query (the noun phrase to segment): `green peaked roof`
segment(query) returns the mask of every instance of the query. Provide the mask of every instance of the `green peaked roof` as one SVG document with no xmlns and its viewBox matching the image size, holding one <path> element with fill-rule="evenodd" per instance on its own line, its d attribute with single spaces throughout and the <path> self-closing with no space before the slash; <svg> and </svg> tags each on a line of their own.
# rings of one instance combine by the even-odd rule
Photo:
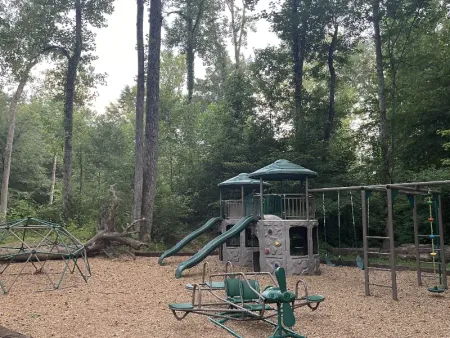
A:
<svg viewBox="0 0 450 338">
<path fill-rule="evenodd" d="M 218 184 L 219 187 L 226 186 L 243 186 L 241 185 L 250 186 L 259 186 L 260 182 L 261 181 L 249 178 L 249 174 L 245 173 L 242 173 L 238 175 Z M 264 187 L 265 186 L 269 186 L 269 184 L 265 182 L 263 182 Z"/>
<path fill-rule="evenodd" d="M 293 163 L 287 160 L 283 159 L 279 159 L 273 163 L 266 166 L 248 175 L 251 179 L 257 179 L 261 178 L 269 181 L 292 180 L 302 180 L 308 177 L 316 177 L 318 174 L 315 172 Z"/>
</svg>

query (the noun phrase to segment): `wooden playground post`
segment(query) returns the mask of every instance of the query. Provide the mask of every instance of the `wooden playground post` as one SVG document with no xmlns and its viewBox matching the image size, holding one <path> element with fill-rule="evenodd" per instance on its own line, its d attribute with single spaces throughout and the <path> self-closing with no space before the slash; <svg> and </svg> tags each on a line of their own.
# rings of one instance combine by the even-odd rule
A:
<svg viewBox="0 0 450 338">
<path fill-rule="evenodd" d="M 245 213 L 244 198 L 244 185 L 241 185 L 241 196 L 242 212 L 242 217 L 245 217 Z"/>
<path fill-rule="evenodd" d="M 415 247 L 416 253 L 417 281 L 419 286 L 422 286 L 421 271 L 420 259 L 419 238 L 418 230 L 417 213 L 417 199 L 415 195 L 413 197 L 413 221 L 414 231 Z"/>
<path fill-rule="evenodd" d="M 313 252 L 313 240 L 312 236 L 313 228 L 309 222 L 308 222 L 307 231 L 308 253 L 308 258 L 309 262 L 308 266 L 310 271 L 309 270 L 309 274 L 313 274 L 314 270 L 314 266 L 313 261 L 314 261 Z M 306 220 L 309 221 L 310 217 L 309 202 L 309 184 L 308 177 L 306 177 L 305 180 L 305 193 L 306 215 Z"/>
<path fill-rule="evenodd" d="M 398 300 L 397 293 L 397 288 L 396 273 L 395 266 L 396 268 L 395 255 L 394 230 L 393 227 L 393 208 L 392 191 L 390 187 L 388 187 L 387 190 L 388 217 L 388 232 L 390 253 L 391 269 L 392 291 L 392 296 L 394 300 Z"/>
<path fill-rule="evenodd" d="M 263 207 L 263 180 L 261 176 L 260 179 L 260 214 L 261 220 L 264 220 Z"/>
<path fill-rule="evenodd" d="M 223 214 L 222 197 L 222 190 L 223 189 L 219 188 L 219 194 L 220 210 L 220 217 L 221 217 L 225 216 Z"/>
<path fill-rule="evenodd" d="M 440 250 L 441 265 L 442 279 L 442 283 L 445 289 L 449 288 L 448 287 L 447 280 L 446 267 L 445 252 L 444 233 L 443 220 L 442 213 L 441 196 L 442 195 L 438 194 L 438 212 L 439 232 Z"/>
<path fill-rule="evenodd" d="M 370 297 L 369 280 L 368 257 L 368 241 L 367 237 L 368 233 L 367 224 L 367 208 L 366 195 L 366 191 L 363 187 L 361 190 L 362 212 L 362 218 L 363 240 L 363 253 L 364 267 L 365 295 Z"/>
</svg>

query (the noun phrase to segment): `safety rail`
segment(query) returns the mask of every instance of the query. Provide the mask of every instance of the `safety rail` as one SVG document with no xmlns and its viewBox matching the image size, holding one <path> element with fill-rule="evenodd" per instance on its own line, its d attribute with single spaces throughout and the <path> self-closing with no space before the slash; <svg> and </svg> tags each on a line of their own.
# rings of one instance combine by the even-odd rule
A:
<svg viewBox="0 0 450 338">
<path fill-rule="evenodd" d="M 299 220 L 311 219 L 315 219 L 316 215 L 315 201 L 313 196 L 309 196 L 309 208 L 307 208 L 306 197 L 304 194 L 263 194 L 263 213 L 266 214 L 276 215 L 283 219 L 288 220 L 301 219 Z M 225 218 L 232 219 L 238 219 L 244 216 L 260 216 L 261 213 L 260 194 L 247 195 L 243 204 L 241 199 L 237 200 L 223 200 Z"/>
</svg>

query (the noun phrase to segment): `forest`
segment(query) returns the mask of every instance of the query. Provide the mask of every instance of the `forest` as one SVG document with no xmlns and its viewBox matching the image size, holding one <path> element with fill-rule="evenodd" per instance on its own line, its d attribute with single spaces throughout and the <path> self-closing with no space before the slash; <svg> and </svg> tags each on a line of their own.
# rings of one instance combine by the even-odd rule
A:
<svg viewBox="0 0 450 338">
<path fill-rule="evenodd" d="M 112 186 L 120 200 L 116 222 L 119 227 L 142 218 L 138 237 L 155 249 L 165 248 L 219 212 L 219 183 L 242 172 L 251 172 L 283 157 L 320 174 L 310 185 L 320 187 L 450 179 L 450 5 L 444 0 L 138 0 L 132 3 L 136 10 L 136 58 L 138 62 L 134 85 L 124 85 L 120 96 L 103 111 L 92 110 L 97 87 L 108 82 L 106 74 L 97 73 L 92 64 L 96 58 L 95 29 L 107 29 L 107 18 L 114 10 L 114 0 L 0 0 L 0 172 L 1 180 L 0 220 L 12 220 L 30 216 L 64 224 L 86 240 L 95 234 L 104 205 L 110 200 Z M 351 246 L 360 244 L 360 196 L 354 196 L 358 234 L 352 234 L 351 196 L 342 194 L 338 211 L 336 194 L 326 194 L 328 240 L 331 245 Z M 281 43 L 254 50 L 251 57 L 244 57 L 249 35 L 258 21 L 266 21 Z M 414 234 L 406 197 L 396 204 L 396 243 L 412 243 Z M 376 196 L 371 203 L 371 228 L 383 232 L 385 225 L 385 208 L 382 198 Z M 444 186 L 442 198 L 447 234 L 450 234 L 450 190 Z M 33 69 L 43 63 L 52 65 L 41 78 L 32 76 Z M 206 70 L 204 77 L 197 76 L 195 64 L 203 64 Z M 322 196 L 316 195 L 317 212 L 322 213 Z M 338 213 L 343 234 L 337 234 Z M 151 27 L 145 32 L 143 23 L 148 21 Z"/>
</svg>

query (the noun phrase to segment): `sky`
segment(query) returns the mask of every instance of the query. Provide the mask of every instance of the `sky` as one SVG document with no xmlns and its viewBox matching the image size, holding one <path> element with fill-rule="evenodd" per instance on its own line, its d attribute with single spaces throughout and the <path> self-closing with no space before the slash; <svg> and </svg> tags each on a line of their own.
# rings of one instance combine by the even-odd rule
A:
<svg viewBox="0 0 450 338">
<path fill-rule="evenodd" d="M 108 17 L 108 27 L 98 30 L 96 39 L 97 49 L 96 53 L 98 58 L 94 63 L 97 72 L 107 73 L 106 85 L 97 87 L 98 97 L 93 107 L 100 113 L 104 112 L 104 107 L 117 99 L 125 85 L 133 85 L 135 77 L 137 73 L 137 56 L 135 48 L 136 34 L 136 5 L 134 0 L 115 0 L 115 12 Z M 278 44 L 278 38 L 270 30 L 269 24 L 264 20 L 260 20 L 256 25 L 256 32 L 249 32 L 247 49 L 243 50 L 243 54 L 247 57 L 253 55 L 253 50 L 259 48 L 263 48 L 269 45 L 274 45 Z M 201 62 L 196 62 L 196 77 L 203 77 L 204 71 Z M 266 1 L 262 1 L 263 4 L 258 6 L 255 10 L 259 11 L 267 7 Z M 148 29 L 148 20 L 144 19 L 145 24 L 144 28 L 146 33 Z"/>
</svg>

